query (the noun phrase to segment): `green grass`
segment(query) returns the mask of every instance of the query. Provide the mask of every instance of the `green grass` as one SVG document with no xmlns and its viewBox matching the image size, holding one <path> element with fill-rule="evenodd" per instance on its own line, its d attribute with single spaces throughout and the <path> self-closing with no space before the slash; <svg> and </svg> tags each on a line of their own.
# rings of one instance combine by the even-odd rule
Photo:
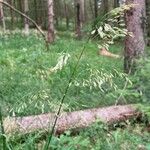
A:
<svg viewBox="0 0 150 150">
<path fill-rule="evenodd" d="M 135 150 L 143 148 L 144 149 L 149 150 L 150 148 L 150 134 L 145 131 L 144 130 L 144 126 L 142 125 L 131 125 L 127 123 L 125 127 L 126 128 L 117 128 L 114 130 L 110 130 L 107 126 L 98 122 L 85 129 L 80 130 L 80 132 L 76 132 L 76 134 L 71 134 L 70 130 L 66 132 L 58 137 L 59 136 L 54 136 L 52 139 L 51 144 L 49 148 L 51 150 L 75 150 L 79 149 L 84 150 L 90 149 L 88 150 L 101 150 L 99 149 L 108 150 Z M 9 147 L 16 150 L 21 150 L 19 149 L 28 150 L 33 150 L 37 149 L 42 150 L 44 146 L 45 142 L 44 136 L 41 140 L 41 134 L 33 134 L 35 135 L 30 134 L 30 135 L 24 137 L 20 139 L 15 137 L 16 138 L 8 139 L 10 140 L 8 144 Z"/>
<path fill-rule="evenodd" d="M 74 81 L 70 87 L 65 99 L 63 107 L 63 111 L 70 111 L 88 108 L 106 106 L 115 104 L 117 97 L 122 93 L 122 99 L 118 102 L 123 103 L 135 103 L 140 102 L 141 97 L 136 90 L 133 85 L 128 84 L 127 89 L 123 89 L 125 81 L 128 77 L 123 73 L 123 59 L 119 59 L 109 58 L 97 55 L 98 48 L 97 47 L 97 41 L 92 41 L 88 42 L 85 40 L 78 41 L 73 38 L 73 34 L 69 32 L 59 32 L 54 43 L 49 47 L 49 51 L 46 51 L 42 38 L 33 34 L 27 37 L 24 36 L 19 33 L 0 36 L 0 104 L 2 108 L 3 116 L 13 115 L 20 116 L 31 115 L 49 112 L 56 112 L 60 103 L 60 100 L 64 93 L 74 67 L 83 48 L 85 45 L 85 50 L 78 67 L 74 79 Z M 112 131 L 112 133 L 115 138 L 114 140 L 101 129 L 94 126 L 82 132 L 75 136 L 67 135 L 59 138 L 55 137 L 53 142 L 53 146 L 56 145 L 61 148 L 67 149 L 67 142 L 69 150 L 69 144 L 72 150 L 77 149 L 79 143 L 82 149 L 91 149 L 95 149 L 137 149 L 137 147 L 140 143 L 148 146 L 149 141 L 144 137 L 128 130 L 119 129 L 116 131 Z M 13 139 L 8 140 L 9 144 L 18 149 L 34 149 L 34 145 L 44 142 L 37 140 L 40 135 L 35 135 L 29 135 L 20 141 Z M 64 53 L 68 53 L 70 57 L 66 65 L 62 69 L 55 72 L 48 71 L 57 64 L 57 59 Z M 118 44 L 111 47 L 110 50 L 115 53 L 122 53 L 123 48 L 122 44 Z M 92 138 L 88 136 L 94 134 Z"/>
<path fill-rule="evenodd" d="M 25 37 L 19 34 L 7 36 L 5 37 L 1 37 L 0 41 L 0 64 L 1 66 L 0 71 L 1 83 L 0 96 L 2 104 L 6 107 L 5 111 L 7 110 L 6 114 L 14 112 L 18 115 L 24 115 L 35 114 L 43 112 L 52 111 L 56 111 L 55 107 L 51 108 L 51 102 L 54 106 L 58 104 L 60 99 L 62 96 L 71 74 L 84 45 L 86 46 L 85 51 L 81 59 L 75 78 L 76 81 L 80 82 L 84 79 L 88 79 L 90 75 L 89 70 L 91 69 L 96 70 L 101 70 L 103 69 L 105 73 L 111 73 L 115 69 L 122 73 L 122 60 L 102 57 L 97 55 L 97 49 L 96 42 L 77 41 L 72 38 L 67 38 L 58 36 L 56 42 L 50 45 L 50 50 L 46 51 L 44 44 L 41 38 L 34 36 Z M 91 91 L 89 87 L 82 87 L 82 88 L 72 85 L 66 98 L 65 103 L 67 108 L 72 110 L 79 109 L 83 106 L 88 107 L 94 107 L 99 105 L 105 103 L 103 97 L 105 93 L 101 92 L 97 87 Z M 71 57 L 70 58 L 66 66 L 61 70 L 56 73 L 52 73 L 48 75 L 46 73 L 49 69 L 57 64 L 57 58 L 63 53 L 69 53 Z M 112 50 L 117 50 L 122 48 L 119 46 L 117 48 L 112 46 Z M 43 108 L 41 107 L 43 104 Z"/>
</svg>

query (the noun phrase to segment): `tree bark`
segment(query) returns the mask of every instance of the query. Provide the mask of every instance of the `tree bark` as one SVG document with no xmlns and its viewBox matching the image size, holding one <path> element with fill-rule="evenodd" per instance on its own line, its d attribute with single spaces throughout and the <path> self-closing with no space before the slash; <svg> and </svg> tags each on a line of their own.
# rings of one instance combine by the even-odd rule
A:
<svg viewBox="0 0 150 150">
<path fill-rule="evenodd" d="M 101 9 L 102 9 L 102 13 L 103 15 L 107 14 L 109 10 L 108 5 L 108 0 L 102 0 Z"/>
<path fill-rule="evenodd" d="M 65 13 L 66 23 L 66 28 L 68 31 L 69 27 L 69 15 L 68 12 L 69 14 L 68 9 L 68 3 L 67 5 L 66 0 L 64 0 Z"/>
<path fill-rule="evenodd" d="M 60 9 L 59 8 L 61 7 L 60 0 L 55 0 L 54 3 L 54 15 L 55 13 L 54 17 L 55 23 L 55 27 L 58 28 L 59 26 L 59 19 L 61 12 L 60 14 Z"/>
<path fill-rule="evenodd" d="M 89 0 L 89 4 L 92 16 L 94 17 L 95 13 L 94 15 L 93 4 L 92 0 Z"/>
<path fill-rule="evenodd" d="M 54 18 L 53 5 L 53 0 L 47 0 L 48 6 L 48 29 L 47 38 L 47 42 L 50 43 L 54 42 L 54 20 L 53 16 Z"/>
<path fill-rule="evenodd" d="M 82 27 L 85 21 L 85 0 L 80 0 L 80 5 L 81 11 L 80 15 L 81 21 L 81 27 Z"/>
<path fill-rule="evenodd" d="M 133 72 L 134 72 L 136 68 L 135 67 L 136 65 L 135 60 L 140 57 L 144 54 L 145 44 L 144 33 L 145 29 L 145 25 L 143 21 L 145 17 L 145 0 L 127 0 L 126 3 L 127 4 L 136 4 L 133 8 L 126 12 L 125 16 L 126 26 L 128 31 L 131 32 L 132 32 L 133 36 L 127 36 L 125 41 L 124 58 L 124 69 L 126 73 Z"/>
<path fill-rule="evenodd" d="M 98 1 L 96 0 L 94 0 L 94 10 L 95 14 L 94 12 L 95 18 L 97 18 L 98 14 Z"/>
<path fill-rule="evenodd" d="M 114 0 L 107 0 L 108 2 L 108 12 L 114 9 Z"/>
<path fill-rule="evenodd" d="M 81 33 L 81 29 L 83 24 L 83 18 L 82 14 L 83 16 L 82 9 L 82 2 L 81 1 L 83 0 L 74 0 L 75 6 L 75 10 L 76 18 L 75 23 L 76 21 L 75 29 L 76 27 L 76 34 L 78 39 L 81 39 L 82 35 Z"/>
<path fill-rule="evenodd" d="M 146 0 L 146 13 L 147 21 L 146 19 L 147 27 L 147 45 L 150 46 L 150 0 Z"/>
<path fill-rule="evenodd" d="M 35 20 L 38 25 L 38 13 L 37 6 L 37 2 L 38 1 L 34 0 L 34 9 L 35 13 L 34 11 L 35 19 Z"/>
<path fill-rule="evenodd" d="M 2 23 L 3 30 L 5 33 L 6 27 L 5 22 L 3 8 L 3 6 L 0 2 L 0 23 Z M 2 1 L 3 1 L 4 0 L 2 0 Z"/>
<path fill-rule="evenodd" d="M 38 16 L 37 20 L 37 24 L 42 28 L 42 9 L 38 10 L 37 11 L 37 16 Z M 38 8 L 36 9 L 39 9 L 39 6 L 42 6 L 42 4 L 41 0 L 37 1 L 37 6 Z"/>
<path fill-rule="evenodd" d="M 120 0 L 114 0 L 114 8 L 116 8 L 120 6 L 119 1 Z"/>
<path fill-rule="evenodd" d="M 23 1 L 23 2 L 20 0 L 19 1 L 15 1 L 16 3 L 16 9 L 17 7 L 19 11 L 24 12 L 23 8 L 24 10 L 24 0 Z M 24 25 L 24 18 L 21 14 L 20 17 L 20 19 L 18 18 L 17 22 L 18 21 L 20 24 L 20 20 L 21 18 L 21 23 L 23 27 Z"/>
<path fill-rule="evenodd" d="M 25 16 L 24 21 L 24 29 L 25 35 L 28 35 L 29 33 L 29 21 Z M 28 0 L 24 0 L 24 12 L 28 17 L 29 11 Z"/>
<path fill-rule="evenodd" d="M 11 27 L 13 30 L 14 26 L 14 14 L 12 9 L 10 8 L 11 21 Z M 13 0 L 9 0 L 10 5 L 13 6 L 14 5 L 14 1 Z"/>
<path fill-rule="evenodd" d="M 120 106 L 122 105 L 118 106 L 113 106 L 101 108 L 90 109 L 65 113 L 62 113 L 59 117 L 57 121 L 55 129 L 55 133 L 59 134 L 62 133 L 67 130 L 87 127 L 98 120 L 109 124 L 115 123 L 121 121 L 126 121 L 124 120 L 135 118 L 139 116 L 141 114 L 131 105 Z M 24 134 L 33 132 L 41 130 L 47 132 L 50 130 L 53 125 L 56 116 L 52 113 L 47 113 L 49 114 L 44 114 L 33 116 L 21 117 L 17 117 L 5 118 L 3 123 L 4 129 L 6 134 L 12 134 L 17 133 Z"/>
<path fill-rule="evenodd" d="M 102 6 L 101 10 L 102 8 L 103 15 L 107 14 L 107 13 L 113 9 L 114 9 L 114 0 L 102 0 L 101 8 Z"/>
</svg>

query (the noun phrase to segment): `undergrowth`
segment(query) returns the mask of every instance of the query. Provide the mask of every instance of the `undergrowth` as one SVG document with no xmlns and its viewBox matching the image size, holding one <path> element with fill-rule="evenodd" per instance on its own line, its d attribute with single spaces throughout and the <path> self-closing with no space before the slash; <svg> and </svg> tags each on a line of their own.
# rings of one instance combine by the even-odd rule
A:
<svg viewBox="0 0 150 150">
<path fill-rule="evenodd" d="M 69 32 L 59 32 L 57 35 L 57 40 L 50 46 L 50 50 L 46 51 L 42 38 L 34 33 L 27 37 L 26 37 L 19 33 L 9 34 L 0 37 L 0 104 L 2 108 L 2 112 L 3 116 L 24 116 L 57 111 L 60 103 L 60 100 L 68 83 L 69 79 L 83 46 L 87 46 L 81 60 L 73 81 L 70 87 L 63 105 L 63 111 L 70 111 L 88 108 L 112 105 L 118 102 L 118 104 L 123 104 L 144 102 L 148 103 L 149 95 L 149 86 L 148 81 L 150 76 L 148 67 L 150 64 L 148 60 L 146 65 L 142 65 L 135 76 L 131 77 L 123 73 L 123 58 L 117 59 L 97 55 L 98 48 L 96 42 L 91 40 L 88 44 L 85 40 L 78 41 L 73 38 L 73 34 Z M 142 134 L 142 129 L 138 126 L 134 127 L 130 125 L 128 129 L 118 129 L 114 131 L 110 131 L 102 125 L 94 125 L 74 136 L 68 131 L 59 137 L 54 137 L 52 142 L 51 149 L 67 149 L 65 150 L 86 149 L 96 150 L 103 149 L 137 149 L 141 146 L 150 150 L 149 140 L 149 136 L 146 132 Z M 33 135 L 29 135 L 22 140 L 8 139 L 7 142 L 11 149 L 42 149 L 42 145 L 46 141 L 42 140 L 38 140 L 40 133 Z M 111 52 L 123 55 L 123 48 L 121 43 L 110 47 Z M 127 81 L 127 87 L 123 87 Z"/>
</svg>

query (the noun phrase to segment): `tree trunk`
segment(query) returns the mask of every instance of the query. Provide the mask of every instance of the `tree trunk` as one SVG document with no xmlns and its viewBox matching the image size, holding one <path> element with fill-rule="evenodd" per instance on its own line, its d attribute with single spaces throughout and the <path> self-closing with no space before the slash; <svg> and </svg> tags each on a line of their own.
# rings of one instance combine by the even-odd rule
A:
<svg viewBox="0 0 150 150">
<path fill-rule="evenodd" d="M 147 24 L 147 45 L 150 46 L 150 0 L 146 0 L 146 12 L 147 22 L 146 20 Z"/>
<path fill-rule="evenodd" d="M 80 15 L 81 21 L 81 27 L 82 27 L 85 21 L 85 0 L 80 0 L 80 5 L 81 11 Z"/>
<path fill-rule="evenodd" d="M 6 27 L 5 22 L 3 8 L 3 6 L 0 2 L 0 23 L 2 23 L 3 30 L 5 33 Z"/>
<path fill-rule="evenodd" d="M 67 5 L 66 0 L 64 0 L 65 13 L 66 23 L 66 28 L 68 31 L 69 27 L 69 17 L 68 12 L 69 14 L 68 9 L 68 3 Z"/>
<path fill-rule="evenodd" d="M 60 9 L 59 8 L 61 7 L 60 2 L 59 0 L 55 0 L 54 3 L 54 15 L 55 13 L 54 17 L 55 23 L 55 27 L 58 28 L 59 26 L 59 19 L 61 12 L 60 14 Z"/>
<path fill-rule="evenodd" d="M 94 0 L 94 18 L 93 29 L 96 29 L 96 26 L 99 20 L 97 19 L 98 15 L 98 0 Z M 99 33 L 96 31 L 97 32 L 93 35 L 95 36 Z"/>
<path fill-rule="evenodd" d="M 128 31 L 131 32 L 132 32 L 133 36 L 127 36 L 125 41 L 124 60 L 124 68 L 126 73 L 133 72 L 135 71 L 135 59 L 139 58 L 140 57 L 144 54 L 145 45 L 144 34 L 145 29 L 145 25 L 143 21 L 145 16 L 145 0 L 127 0 L 126 3 L 127 4 L 137 4 L 139 5 L 135 5 L 134 8 L 133 8 L 126 12 L 125 16 L 126 26 Z"/>
<path fill-rule="evenodd" d="M 11 21 L 11 27 L 13 30 L 14 26 L 14 14 L 12 9 L 10 8 Z M 9 0 L 9 3 L 12 7 L 14 3 L 13 0 Z"/>
<path fill-rule="evenodd" d="M 87 8 L 89 1 L 87 1 L 85 0 L 84 5 L 84 23 L 86 24 L 88 20 L 87 14 L 88 16 L 89 14 L 89 9 Z"/>
<path fill-rule="evenodd" d="M 34 0 L 34 9 L 35 13 L 34 11 L 35 19 L 35 20 L 38 25 L 38 13 L 37 6 L 37 2 L 38 1 Z"/>
<path fill-rule="evenodd" d="M 108 12 L 114 9 L 114 0 L 107 0 L 108 2 Z"/>
<path fill-rule="evenodd" d="M 24 29 L 25 35 L 28 35 L 29 33 L 29 20 L 26 18 L 24 18 Z M 28 0 L 24 0 L 24 13 L 28 16 L 29 15 L 29 11 Z"/>
<path fill-rule="evenodd" d="M 116 8 L 120 6 L 119 1 L 120 0 L 114 0 L 114 8 Z"/>
<path fill-rule="evenodd" d="M 107 14 L 109 9 L 108 8 L 108 0 L 102 0 L 101 9 L 102 9 L 102 13 L 103 15 Z"/>
<path fill-rule="evenodd" d="M 19 8 L 19 9 L 22 13 L 24 10 L 23 11 L 24 7 L 24 0 L 23 0 L 23 4 L 21 0 L 17 1 L 15 1 L 16 3 L 16 8 L 20 7 Z M 18 21 L 20 24 L 20 20 L 21 18 L 21 24 L 23 27 L 24 23 L 24 18 L 21 14 L 20 17 L 20 19 L 18 18 L 17 22 Z"/>
<path fill-rule="evenodd" d="M 107 14 L 107 13 L 113 9 L 114 9 L 114 0 L 102 0 L 102 4 L 101 4 L 103 15 Z"/>
<path fill-rule="evenodd" d="M 122 105 L 118 106 L 113 106 L 102 108 L 91 109 L 78 111 L 65 113 L 61 114 L 58 119 L 56 125 L 55 130 L 58 134 L 62 133 L 67 130 L 87 127 L 98 120 L 109 124 L 115 123 L 120 121 L 124 121 L 133 118 L 139 117 L 140 113 L 132 106 L 130 105 L 120 106 Z M 4 119 L 3 126 L 4 124 L 4 129 L 6 134 L 10 134 L 19 133 L 23 134 L 30 133 L 32 132 L 41 130 L 46 132 L 50 130 L 53 125 L 56 116 L 52 113 L 47 113 L 49 114 L 44 114 L 40 115 L 23 117 L 13 117 Z"/>
<path fill-rule="evenodd" d="M 42 29 L 43 19 L 43 10 L 41 9 L 39 9 L 39 5 L 40 7 L 43 6 L 43 0 L 38 0 L 37 2 L 39 3 L 37 3 L 38 7 L 39 10 L 37 10 L 38 16 L 37 14 L 38 18 L 38 24 Z M 45 2 L 44 1 L 44 3 L 45 3 Z"/>
<path fill-rule="evenodd" d="M 53 16 L 54 18 L 53 9 L 53 0 L 47 0 L 48 6 L 48 29 L 47 38 L 47 42 L 50 43 L 54 42 L 54 23 Z"/>
<path fill-rule="evenodd" d="M 89 4 L 91 11 L 92 16 L 94 17 L 95 13 L 94 15 L 93 4 L 92 0 L 89 0 Z"/>
<path fill-rule="evenodd" d="M 114 0 L 114 8 L 116 8 L 120 7 L 120 3 L 118 2 L 121 0 Z M 121 19 L 121 17 L 118 17 L 117 21 L 116 26 L 119 26 L 119 23 Z M 124 19 L 124 18 L 123 17 L 123 19 Z"/>
<path fill-rule="evenodd" d="M 47 18 L 48 14 L 47 16 L 48 12 L 47 14 L 48 10 L 49 9 L 46 9 L 47 4 L 43 1 L 42 4 L 43 12 L 42 10 L 42 14 L 43 22 L 42 20 L 43 24 L 42 26 L 45 31 L 47 28 Z M 54 8 L 54 5 L 53 6 Z M 53 13 L 54 13 L 54 12 L 53 11 Z M 53 20 L 53 22 L 54 22 L 54 21 Z"/>
<path fill-rule="evenodd" d="M 80 39 L 81 39 L 82 35 L 81 34 L 81 28 L 82 24 L 81 15 L 81 5 L 80 0 L 75 0 L 75 4 L 76 18 L 76 22 L 75 20 L 76 24 L 76 30 L 77 38 Z"/>
<path fill-rule="evenodd" d="M 98 1 L 96 0 L 94 0 L 94 10 L 95 14 L 94 12 L 95 18 L 97 18 L 98 14 Z"/>
</svg>

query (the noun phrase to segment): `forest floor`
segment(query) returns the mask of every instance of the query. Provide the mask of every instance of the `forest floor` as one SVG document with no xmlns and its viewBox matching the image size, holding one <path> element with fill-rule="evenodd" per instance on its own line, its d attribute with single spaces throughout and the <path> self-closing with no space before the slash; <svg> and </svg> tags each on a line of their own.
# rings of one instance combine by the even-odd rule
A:
<svg viewBox="0 0 150 150">
<path fill-rule="evenodd" d="M 33 33 L 27 37 L 24 36 L 19 33 L 10 34 L 6 34 L 0 37 L 0 103 L 2 110 L 3 117 L 8 116 L 22 116 L 31 115 L 49 112 L 57 112 L 60 102 L 72 73 L 80 55 L 85 46 L 85 49 L 71 85 L 64 101 L 62 111 L 70 111 L 98 107 L 113 105 L 117 102 L 121 104 L 139 103 L 148 104 L 150 84 L 149 86 L 148 83 L 150 77 L 149 73 L 150 61 L 146 59 L 147 64 L 142 63 L 135 75 L 130 76 L 123 73 L 123 58 L 110 58 L 103 56 L 99 56 L 97 53 L 98 49 L 97 47 L 98 41 L 75 40 L 70 32 L 59 32 L 54 43 L 49 47 L 49 51 L 46 50 L 43 39 Z M 125 150 L 150 149 L 150 134 L 144 130 L 145 126 L 144 124 L 135 124 L 128 121 L 119 127 L 111 129 L 105 125 L 97 123 L 86 129 L 83 129 L 75 134 L 68 131 L 59 137 L 53 137 L 51 145 L 51 149 L 66 150 L 74 150 L 79 149 L 88 150 L 114 150 Z M 12 138 L 7 137 L 7 146 L 11 149 L 42 149 L 43 143 L 45 143 L 44 137 L 41 139 L 41 133 L 35 133 L 21 138 L 16 136 Z M 123 56 L 123 44 L 117 44 L 110 47 L 110 51 Z M 2 142 L 0 142 L 0 146 L 2 146 Z"/>
</svg>

